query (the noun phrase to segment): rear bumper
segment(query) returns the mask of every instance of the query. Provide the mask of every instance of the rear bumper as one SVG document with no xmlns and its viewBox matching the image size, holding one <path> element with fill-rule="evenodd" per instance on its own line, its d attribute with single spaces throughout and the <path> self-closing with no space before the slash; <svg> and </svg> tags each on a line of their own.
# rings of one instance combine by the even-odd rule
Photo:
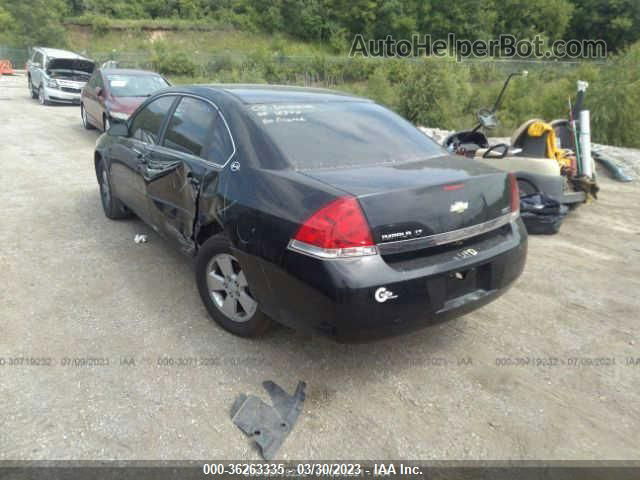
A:
<svg viewBox="0 0 640 480">
<path fill-rule="evenodd" d="M 494 300 L 507 290 L 523 271 L 527 249 L 527 234 L 520 218 L 500 229 L 500 234 L 479 237 L 459 247 L 436 248 L 433 253 L 421 258 L 391 258 L 377 255 L 352 259 L 322 260 L 291 251 L 285 252 L 284 269 L 265 262 L 260 267 L 269 293 L 258 299 L 266 314 L 283 323 L 298 329 L 318 331 L 332 336 L 341 341 L 352 341 L 372 339 L 400 334 L 470 312 Z M 466 258 L 460 257 L 459 253 L 472 247 L 477 253 Z M 456 278 L 456 273 L 463 275 L 463 279 Z"/>
</svg>

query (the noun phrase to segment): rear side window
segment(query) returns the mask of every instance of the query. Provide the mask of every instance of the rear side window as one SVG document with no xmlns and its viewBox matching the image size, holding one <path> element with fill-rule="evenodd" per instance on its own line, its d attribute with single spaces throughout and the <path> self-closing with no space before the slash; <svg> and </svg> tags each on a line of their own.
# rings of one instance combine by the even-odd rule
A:
<svg viewBox="0 0 640 480">
<path fill-rule="evenodd" d="M 163 143 L 166 147 L 206 159 L 214 163 L 221 165 L 225 163 L 233 151 L 233 146 L 226 127 L 217 109 L 207 102 L 185 96 L 180 102 L 174 113 L 168 126 Z"/>
<path fill-rule="evenodd" d="M 249 107 L 256 120 L 289 162 L 297 169 L 309 169 L 366 166 L 402 163 L 420 160 L 444 154 L 441 147 L 403 118 L 381 106 L 366 102 L 336 102 L 332 103 L 286 104 L 257 104 Z"/>
<path fill-rule="evenodd" d="M 234 146 L 227 125 L 219 112 L 217 112 L 215 123 L 212 130 L 207 155 L 208 160 L 219 165 L 224 165 L 234 152 Z"/>
<path fill-rule="evenodd" d="M 175 98 L 174 96 L 164 96 L 152 102 L 142 109 L 135 117 L 132 122 L 130 130 L 132 137 L 146 143 L 157 144 L 161 128 L 164 120 Z"/>
</svg>

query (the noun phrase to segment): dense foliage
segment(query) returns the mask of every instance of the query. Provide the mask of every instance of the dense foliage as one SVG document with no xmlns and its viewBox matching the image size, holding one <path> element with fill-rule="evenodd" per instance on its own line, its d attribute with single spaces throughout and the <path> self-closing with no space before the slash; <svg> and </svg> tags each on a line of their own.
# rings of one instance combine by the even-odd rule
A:
<svg viewBox="0 0 640 480">
<path fill-rule="evenodd" d="M 29 45 L 45 43 L 64 45 L 66 41 L 64 28 L 62 22 L 69 10 L 67 0 L 0 0 L 0 44 L 19 45 Z"/>
<path fill-rule="evenodd" d="M 567 116 L 568 99 L 575 96 L 576 79 L 589 80 L 588 105 L 592 112 L 593 134 L 597 142 L 639 147 L 640 107 L 640 0 L 435 0 L 205 0 L 0 0 L 0 45 L 27 46 L 39 44 L 74 48 L 100 61 L 115 58 L 125 65 L 154 69 L 170 76 L 176 82 L 264 82 L 327 86 L 366 96 L 390 107 L 417 124 L 454 129 L 472 126 L 479 107 L 491 106 L 508 72 L 528 68 L 530 76 L 513 81 L 499 114 L 502 123 L 495 135 L 507 135 L 522 122 L 534 116 L 548 120 Z M 539 33 L 549 40 L 561 38 L 604 38 L 615 55 L 605 64 L 586 63 L 575 65 L 552 63 L 533 65 L 515 62 L 463 62 L 430 58 L 412 60 L 347 58 L 344 54 L 354 33 L 361 33 L 370 37 L 407 36 L 414 32 L 429 33 L 435 38 L 454 32 L 459 38 L 484 39 L 508 32 L 525 39 Z M 70 18 L 89 26 L 89 34 L 74 35 L 74 30 L 63 23 Z M 162 29 L 158 39 L 142 29 Z"/>
<path fill-rule="evenodd" d="M 501 34 L 512 34 L 519 38 L 529 38 L 538 33 L 549 39 L 603 37 L 607 42 L 611 51 L 619 50 L 640 39 L 640 1 L 634 0 L 483 0 L 269 0 L 84 0 L 0 0 L 0 26 L 5 25 L 2 31 L 13 30 L 14 43 L 62 42 L 60 22 L 64 16 L 90 16 L 120 19 L 140 19 L 177 18 L 182 20 L 203 21 L 231 25 L 241 29 L 282 33 L 304 40 L 325 42 L 337 51 L 344 51 L 355 34 L 359 33 L 372 38 L 383 38 L 390 34 L 397 38 L 406 37 L 413 33 L 428 34 L 443 39 L 449 32 L 470 40 L 495 37 Z"/>
</svg>

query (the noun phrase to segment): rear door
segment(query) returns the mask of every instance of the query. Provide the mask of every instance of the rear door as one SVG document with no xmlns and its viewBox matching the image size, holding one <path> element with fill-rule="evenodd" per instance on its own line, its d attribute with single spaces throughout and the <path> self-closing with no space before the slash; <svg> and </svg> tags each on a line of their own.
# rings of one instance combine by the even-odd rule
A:
<svg viewBox="0 0 640 480">
<path fill-rule="evenodd" d="M 104 85 L 102 74 L 99 70 L 94 75 L 91 82 L 87 86 L 87 99 L 86 106 L 87 112 L 94 121 L 94 125 L 103 126 L 103 110 L 101 102 L 102 98 L 98 94 L 99 88 L 102 96 L 103 95 Z"/>
<path fill-rule="evenodd" d="M 174 104 L 178 97 L 174 95 L 167 95 L 155 99 L 135 113 L 129 124 L 129 136 L 115 143 L 110 150 L 110 174 L 115 195 L 139 216 L 149 222 L 149 214 L 147 202 L 145 185 L 143 177 L 146 171 L 146 165 L 151 151 L 159 143 L 163 127 Z"/>
<path fill-rule="evenodd" d="M 85 86 L 83 90 L 82 97 L 82 103 L 86 113 L 90 120 L 93 125 L 100 125 L 100 122 L 95 115 L 95 106 L 94 106 L 96 98 L 95 91 L 97 84 L 98 78 L 101 74 L 100 71 L 96 71 Z"/>
<path fill-rule="evenodd" d="M 188 253 L 192 252 L 194 245 L 194 229 L 197 213 L 198 197 L 204 176 L 207 175 L 207 181 L 216 176 L 233 152 L 233 143 L 223 119 L 216 106 L 208 100 L 185 95 L 180 100 L 167 124 L 161 144 L 151 147 L 145 166 L 143 175 L 151 223 L 157 231 L 178 244 L 182 250 Z"/>
</svg>

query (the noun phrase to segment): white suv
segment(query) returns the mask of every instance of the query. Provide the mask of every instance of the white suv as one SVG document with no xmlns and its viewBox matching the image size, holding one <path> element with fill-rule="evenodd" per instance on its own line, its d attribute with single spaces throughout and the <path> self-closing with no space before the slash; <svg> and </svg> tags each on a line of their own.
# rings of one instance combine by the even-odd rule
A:
<svg viewBox="0 0 640 480">
<path fill-rule="evenodd" d="M 85 57 L 69 51 L 48 48 L 36 47 L 27 63 L 28 77 L 28 87 L 32 97 L 38 99 L 41 104 L 45 105 L 52 102 L 79 104 L 81 91 L 93 72 L 95 65 L 93 61 Z"/>
</svg>

